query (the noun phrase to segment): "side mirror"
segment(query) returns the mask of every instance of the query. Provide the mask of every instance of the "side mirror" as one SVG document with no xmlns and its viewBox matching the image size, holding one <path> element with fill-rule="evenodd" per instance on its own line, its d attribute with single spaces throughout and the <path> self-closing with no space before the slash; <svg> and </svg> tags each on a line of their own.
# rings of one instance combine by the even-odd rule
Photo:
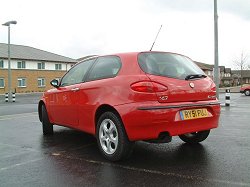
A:
<svg viewBox="0 0 250 187">
<path fill-rule="evenodd" d="M 59 87 L 59 83 L 58 80 L 54 79 L 49 83 L 54 87 L 57 88 Z"/>
</svg>

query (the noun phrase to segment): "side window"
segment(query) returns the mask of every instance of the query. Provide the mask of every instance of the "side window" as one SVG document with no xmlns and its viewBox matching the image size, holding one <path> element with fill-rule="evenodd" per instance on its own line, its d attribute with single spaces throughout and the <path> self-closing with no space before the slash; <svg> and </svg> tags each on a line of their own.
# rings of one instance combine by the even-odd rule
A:
<svg viewBox="0 0 250 187">
<path fill-rule="evenodd" d="M 115 77 L 118 73 L 121 67 L 121 61 L 119 57 L 115 56 L 107 56 L 103 57 L 99 57 L 96 63 L 90 73 L 89 76 L 88 81 L 102 79 L 108 78 Z"/>
<path fill-rule="evenodd" d="M 88 70 L 94 62 L 97 59 L 92 59 L 90 60 L 89 60 L 82 62 L 75 66 L 70 69 L 65 75 L 62 79 L 61 82 L 61 86 L 66 86 L 75 84 L 83 82 L 83 79 L 86 74 Z"/>
</svg>

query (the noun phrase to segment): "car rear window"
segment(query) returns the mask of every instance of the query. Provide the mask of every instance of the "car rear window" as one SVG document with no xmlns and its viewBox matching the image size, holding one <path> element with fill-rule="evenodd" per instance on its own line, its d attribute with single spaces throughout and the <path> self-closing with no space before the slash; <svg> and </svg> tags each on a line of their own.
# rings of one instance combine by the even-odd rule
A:
<svg viewBox="0 0 250 187">
<path fill-rule="evenodd" d="M 168 77 L 180 79 L 184 79 L 189 75 L 194 75 L 198 74 L 201 75 L 205 75 L 203 71 L 190 59 L 187 57 L 180 55 L 172 53 L 158 52 L 143 52 L 138 55 L 138 59 L 139 65 L 144 72 L 149 74 Z"/>
</svg>

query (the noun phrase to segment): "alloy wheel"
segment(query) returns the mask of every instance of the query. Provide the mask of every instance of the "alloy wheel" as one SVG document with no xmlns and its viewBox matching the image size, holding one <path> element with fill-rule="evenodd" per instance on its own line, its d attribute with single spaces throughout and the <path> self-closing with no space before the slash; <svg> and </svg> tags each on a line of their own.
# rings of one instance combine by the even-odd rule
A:
<svg viewBox="0 0 250 187">
<path fill-rule="evenodd" d="M 250 90 L 246 90 L 245 93 L 246 96 L 250 96 Z"/>
<path fill-rule="evenodd" d="M 101 124 L 99 130 L 99 138 L 100 144 L 103 150 L 106 154 L 112 154 L 116 151 L 118 144 L 118 132 L 116 127 L 113 121 L 109 119 L 104 119 Z"/>
</svg>

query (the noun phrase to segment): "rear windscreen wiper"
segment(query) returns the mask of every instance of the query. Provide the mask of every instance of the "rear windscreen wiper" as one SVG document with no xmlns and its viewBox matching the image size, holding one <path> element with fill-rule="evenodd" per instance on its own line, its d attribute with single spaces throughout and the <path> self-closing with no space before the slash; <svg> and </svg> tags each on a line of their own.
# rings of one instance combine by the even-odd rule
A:
<svg viewBox="0 0 250 187">
<path fill-rule="evenodd" d="M 191 75 L 187 75 L 185 78 L 185 80 L 187 80 L 199 78 L 203 78 L 208 77 L 206 75 L 202 74 L 189 74 Z"/>
</svg>

